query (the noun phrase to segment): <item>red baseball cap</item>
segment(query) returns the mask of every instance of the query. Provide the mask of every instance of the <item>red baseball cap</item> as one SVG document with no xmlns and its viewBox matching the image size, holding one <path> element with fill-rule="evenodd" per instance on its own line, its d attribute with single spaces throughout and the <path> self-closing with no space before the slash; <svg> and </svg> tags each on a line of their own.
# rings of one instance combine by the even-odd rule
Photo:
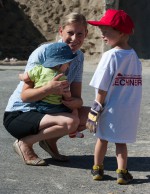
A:
<svg viewBox="0 0 150 194">
<path fill-rule="evenodd" d="M 108 9 L 105 13 L 103 17 L 98 21 L 86 21 L 90 24 L 94 26 L 109 26 L 114 28 L 117 29 L 117 30 L 127 34 L 131 34 L 133 33 L 134 25 L 133 21 L 132 20 L 128 14 L 122 10 Z"/>
</svg>

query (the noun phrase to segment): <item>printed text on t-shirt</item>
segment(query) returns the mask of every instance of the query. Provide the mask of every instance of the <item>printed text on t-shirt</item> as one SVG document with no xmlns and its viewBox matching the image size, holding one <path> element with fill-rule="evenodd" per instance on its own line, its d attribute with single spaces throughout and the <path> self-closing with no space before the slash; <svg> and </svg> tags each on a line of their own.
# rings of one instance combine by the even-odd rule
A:
<svg viewBox="0 0 150 194">
<path fill-rule="evenodd" d="M 142 79 L 141 75 L 123 75 L 120 73 L 119 72 L 115 78 L 113 85 L 114 86 L 141 86 L 142 84 Z"/>
</svg>

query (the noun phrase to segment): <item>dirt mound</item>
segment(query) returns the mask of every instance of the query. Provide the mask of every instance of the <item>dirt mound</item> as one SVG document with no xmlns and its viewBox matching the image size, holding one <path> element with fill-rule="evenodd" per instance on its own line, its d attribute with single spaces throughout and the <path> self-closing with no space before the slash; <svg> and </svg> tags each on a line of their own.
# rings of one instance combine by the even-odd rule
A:
<svg viewBox="0 0 150 194">
<path fill-rule="evenodd" d="M 85 15 L 86 19 L 96 19 L 100 18 L 100 14 L 103 12 L 103 8 L 102 4 L 97 4 L 97 1 L 89 0 L 81 0 L 83 1 L 75 0 L 35 0 L 37 1 L 31 0 L 5 0 L 5 6 L 0 8 L 0 17 L 2 18 L 1 22 L 0 35 L 0 43 L 1 41 L 0 50 L 0 59 L 4 59 L 6 57 L 10 58 L 13 57 L 20 59 L 27 59 L 30 53 L 40 44 L 46 41 L 50 41 L 51 42 L 56 40 L 58 30 L 60 21 L 63 15 L 66 15 L 72 11 L 76 12 L 80 12 Z M 99 49 L 97 43 L 95 47 L 95 43 L 99 40 L 99 35 L 95 32 L 95 28 L 88 27 L 90 28 L 88 36 L 82 48 L 83 51 L 89 55 L 93 55 L 95 53 L 99 53 Z"/>
</svg>

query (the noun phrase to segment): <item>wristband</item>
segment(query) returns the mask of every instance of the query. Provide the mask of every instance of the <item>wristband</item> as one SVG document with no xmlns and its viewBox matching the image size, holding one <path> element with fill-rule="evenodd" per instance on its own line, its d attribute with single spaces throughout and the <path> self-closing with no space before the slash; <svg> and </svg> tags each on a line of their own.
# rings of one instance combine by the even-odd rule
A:
<svg viewBox="0 0 150 194">
<path fill-rule="evenodd" d="M 92 111 L 96 113 L 100 113 L 103 109 L 103 108 L 102 104 L 95 100 L 91 108 L 91 112 Z"/>
</svg>

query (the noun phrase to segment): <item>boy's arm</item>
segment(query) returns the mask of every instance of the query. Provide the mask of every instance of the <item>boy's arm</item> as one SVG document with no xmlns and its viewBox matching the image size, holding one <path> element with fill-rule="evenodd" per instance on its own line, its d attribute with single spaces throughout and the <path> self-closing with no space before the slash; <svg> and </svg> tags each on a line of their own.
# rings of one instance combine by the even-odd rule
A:
<svg viewBox="0 0 150 194">
<path fill-rule="evenodd" d="M 107 94 L 107 91 L 101 90 L 99 90 L 97 95 L 96 100 L 97 101 L 101 104 L 103 105 Z"/>
<path fill-rule="evenodd" d="M 88 120 L 87 118 L 86 127 L 91 131 L 89 132 L 94 132 L 94 133 L 96 132 L 97 122 L 101 112 L 102 112 L 104 104 L 105 98 L 107 94 L 107 92 L 102 90 L 100 90 L 99 89 L 98 94 L 94 102 L 88 115 Z"/>
<path fill-rule="evenodd" d="M 32 80 L 30 79 L 28 73 L 26 72 L 27 73 L 19 74 L 19 78 L 21 81 L 28 82 Z"/>
</svg>

